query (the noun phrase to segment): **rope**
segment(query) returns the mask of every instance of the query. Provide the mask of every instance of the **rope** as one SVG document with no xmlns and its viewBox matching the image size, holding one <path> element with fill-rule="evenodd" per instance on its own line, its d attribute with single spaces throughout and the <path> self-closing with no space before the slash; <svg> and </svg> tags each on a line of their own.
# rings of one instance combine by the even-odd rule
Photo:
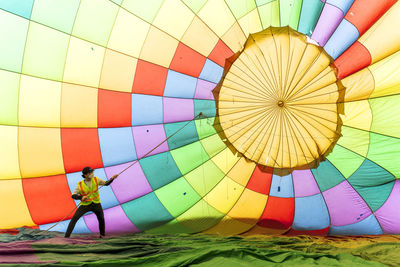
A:
<svg viewBox="0 0 400 267">
<path fill-rule="evenodd" d="M 201 117 L 203 115 L 201 111 L 199 114 L 176 131 L 171 135 L 165 139 L 160 143 L 144 155 L 140 158 L 135 160 L 134 162 L 117 174 L 117 176 L 118 176 L 137 163 L 140 159 L 144 158 L 150 154 L 152 152 L 159 147 L 168 140 L 183 129 L 184 128 L 190 123 L 196 119 Z M 48 231 L 57 225 L 62 221 L 64 220 L 74 212 L 81 204 L 82 203 L 80 203 L 64 217 L 56 223 L 46 230 L 43 231 Z M 105 185 L 101 185 L 98 189 L 99 190 Z"/>
</svg>

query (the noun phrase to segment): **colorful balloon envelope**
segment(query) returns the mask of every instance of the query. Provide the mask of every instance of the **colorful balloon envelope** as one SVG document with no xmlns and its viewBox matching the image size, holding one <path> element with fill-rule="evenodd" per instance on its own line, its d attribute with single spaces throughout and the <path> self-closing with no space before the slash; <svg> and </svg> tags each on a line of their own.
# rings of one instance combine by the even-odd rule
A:
<svg viewBox="0 0 400 267">
<path fill-rule="evenodd" d="M 104 209 L 107 233 L 145 232 L 150 233 L 203 233 L 229 235 L 276 234 L 354 235 L 400 234 L 400 96 L 400 3 L 394 0 L 245 0 L 241 1 L 207 0 L 161 0 L 145 1 L 123 0 L 6 0 L 0 2 L 0 229 L 28 226 L 45 230 L 60 221 L 52 230 L 64 232 L 73 214 L 67 215 L 80 203 L 70 197 L 80 179 L 83 166 L 95 168 L 95 176 L 105 180 L 124 170 L 111 185 L 100 189 L 101 202 Z M 98 233 L 96 216 L 90 212 L 78 221 L 73 233 Z"/>
</svg>

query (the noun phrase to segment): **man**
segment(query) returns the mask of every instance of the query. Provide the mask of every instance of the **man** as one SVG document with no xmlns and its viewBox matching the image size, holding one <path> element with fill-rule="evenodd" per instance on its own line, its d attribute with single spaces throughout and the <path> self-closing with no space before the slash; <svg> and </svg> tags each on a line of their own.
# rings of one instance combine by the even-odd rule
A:
<svg viewBox="0 0 400 267">
<path fill-rule="evenodd" d="M 87 212 L 92 211 L 94 212 L 98 220 L 99 224 L 100 238 L 105 237 L 105 224 L 103 210 L 101 204 L 98 190 L 100 185 L 107 186 L 112 183 L 114 179 L 118 177 L 118 175 L 114 175 L 110 180 L 106 181 L 94 176 L 94 170 L 90 167 L 85 167 L 82 171 L 82 176 L 85 179 L 79 182 L 78 182 L 77 186 L 72 194 L 72 198 L 78 200 L 82 200 L 79 207 L 72 218 L 69 224 L 66 232 L 64 237 L 70 237 L 73 230 L 78 219 L 82 216 Z"/>
</svg>

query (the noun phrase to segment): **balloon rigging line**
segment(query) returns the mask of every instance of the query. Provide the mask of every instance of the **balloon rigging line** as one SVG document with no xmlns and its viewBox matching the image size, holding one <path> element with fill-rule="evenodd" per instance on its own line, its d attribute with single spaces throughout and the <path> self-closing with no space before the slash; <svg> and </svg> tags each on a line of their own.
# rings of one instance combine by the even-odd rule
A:
<svg viewBox="0 0 400 267">
<path fill-rule="evenodd" d="M 173 136 L 183 129 L 185 127 L 191 122 L 197 118 L 203 115 L 201 111 L 198 115 L 191 120 L 189 121 L 179 129 L 176 131 L 171 135 L 165 139 L 160 143 L 152 149 L 149 151 L 139 159 L 137 159 L 131 164 L 120 172 L 119 171 L 118 176 L 134 165 L 141 159 L 146 157 L 152 152 L 159 147 Z"/>
<path fill-rule="evenodd" d="M 268 86 L 260 80 L 254 72 L 253 68 L 255 67 L 251 66 L 248 66 L 246 62 L 241 58 L 239 57 L 237 60 L 242 63 L 245 68 L 246 66 L 246 70 L 241 68 L 236 65 L 232 65 L 236 67 L 237 68 L 232 68 L 232 71 L 229 72 L 235 75 L 235 76 L 239 78 L 239 80 L 243 81 L 252 85 L 252 86 L 260 89 L 260 90 L 256 92 L 263 95 L 267 97 L 272 97 L 274 94 L 266 89 L 268 88 L 273 88 L 275 87 Z M 245 80 L 241 77 L 243 76 L 238 76 L 234 71 L 235 69 L 239 70 L 244 75 L 248 77 L 249 78 Z M 248 61 L 250 61 L 250 58 L 245 52 L 244 55 L 248 56 Z M 252 83 L 249 82 L 248 79 L 252 81 Z M 255 64 L 253 63 L 253 65 L 257 65 Z"/>
<path fill-rule="evenodd" d="M 242 54 L 246 55 L 246 61 L 249 61 L 253 66 L 248 65 L 244 60 L 239 57 L 239 61 L 241 61 L 248 70 L 250 72 L 240 69 L 243 72 L 261 88 L 261 93 L 266 96 L 272 98 L 275 96 L 274 92 L 268 90 L 268 88 L 272 88 L 272 89 L 276 88 L 269 79 L 267 74 L 266 74 L 263 66 L 261 69 L 260 71 L 259 67 L 264 65 L 260 62 L 258 57 L 256 57 L 258 63 L 254 62 L 253 57 L 254 56 L 248 55 L 244 50 Z M 256 75 L 255 69 L 260 74 L 263 79 L 260 79 L 258 75 Z M 251 73 L 254 77 L 254 78 L 249 75 L 248 73 Z M 240 79 L 246 82 L 243 78 L 240 77 Z M 257 47 L 258 47 L 254 39 L 253 39 Z M 264 80 L 265 82 L 261 81 Z"/>
<path fill-rule="evenodd" d="M 176 131 L 153 148 L 140 158 L 135 160 L 134 162 L 124 169 L 117 174 L 118 176 L 137 163 L 140 159 L 144 158 L 150 154 L 152 152 L 159 147 L 173 136 L 179 132 L 184 128 L 190 123 L 196 119 L 201 117 L 203 114 L 201 111 L 199 114 Z M 65 216 L 64 217 L 49 228 L 43 231 L 47 232 L 48 231 L 57 225 L 62 221 L 63 221 L 75 211 L 81 204 L 80 202 L 79 204 L 75 206 L 73 210 L 72 210 Z M 101 185 L 98 189 L 97 191 L 98 191 L 105 185 Z"/>
<path fill-rule="evenodd" d="M 268 85 L 272 90 L 267 92 L 269 92 L 273 95 L 272 99 L 275 95 L 276 96 L 276 86 L 275 80 L 273 76 L 271 78 L 273 79 L 270 79 L 270 75 L 267 74 L 267 72 L 272 73 L 272 71 L 268 62 L 267 61 L 263 52 L 259 45 L 257 43 L 253 36 L 251 36 L 252 39 L 257 49 L 261 56 L 256 56 L 256 58 L 258 62 L 258 64 L 254 64 L 254 62 L 252 63 L 256 66 L 260 65 L 261 66 L 262 66 L 261 70 L 262 70 L 260 73 Z M 260 61 L 260 58 L 262 58 L 264 62 L 264 63 Z M 266 69 L 267 67 L 268 68 L 268 71 L 266 71 Z"/>
</svg>

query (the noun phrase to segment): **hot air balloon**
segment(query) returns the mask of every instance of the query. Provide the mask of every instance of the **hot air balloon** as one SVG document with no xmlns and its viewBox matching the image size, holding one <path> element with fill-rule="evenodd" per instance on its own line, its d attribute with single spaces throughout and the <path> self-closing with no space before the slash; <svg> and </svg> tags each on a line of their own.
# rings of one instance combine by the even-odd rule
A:
<svg viewBox="0 0 400 267">
<path fill-rule="evenodd" d="M 52 230 L 64 232 L 72 216 L 71 212 L 79 203 L 70 196 L 81 176 L 82 167 L 90 166 L 96 170 L 94 175 L 106 181 L 115 174 L 124 171 L 109 187 L 101 188 L 100 193 L 108 233 L 144 232 L 149 233 L 202 233 L 228 235 L 278 234 L 359 235 L 400 234 L 400 228 L 400 112 L 400 4 L 394 0 L 227 0 L 159 0 L 145 1 L 123 0 L 8 0 L 0 2 L 0 230 L 28 226 L 46 230 L 58 223 Z M 73 233 L 96 233 L 98 229 L 96 217 L 91 212 L 78 221 Z"/>
</svg>

